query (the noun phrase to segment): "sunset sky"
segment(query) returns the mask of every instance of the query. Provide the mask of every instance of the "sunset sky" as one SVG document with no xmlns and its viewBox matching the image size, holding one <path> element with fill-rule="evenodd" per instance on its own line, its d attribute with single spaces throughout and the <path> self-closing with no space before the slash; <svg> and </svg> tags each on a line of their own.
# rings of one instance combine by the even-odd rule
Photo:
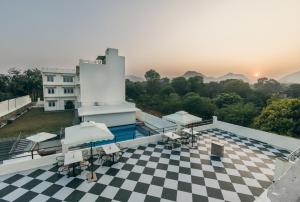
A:
<svg viewBox="0 0 300 202">
<path fill-rule="evenodd" d="M 0 4 L 0 73 L 6 72 L 9 67 L 49 67 L 74 68 L 80 58 L 93 60 L 98 55 L 102 55 L 107 47 L 118 48 L 121 55 L 126 56 L 126 70 L 127 74 L 143 75 L 146 70 L 153 68 L 163 75 L 175 76 L 183 74 L 186 70 L 195 70 L 211 76 L 219 76 L 228 72 L 243 73 L 253 80 L 255 75 L 279 78 L 287 74 L 300 70 L 300 0 L 253 0 L 249 1 L 233 0 L 200 0 L 190 1 L 174 0 L 98 1 L 50 0 L 46 1 L 34 0 L 19 1 L 11 0 L 2 0 Z"/>
</svg>

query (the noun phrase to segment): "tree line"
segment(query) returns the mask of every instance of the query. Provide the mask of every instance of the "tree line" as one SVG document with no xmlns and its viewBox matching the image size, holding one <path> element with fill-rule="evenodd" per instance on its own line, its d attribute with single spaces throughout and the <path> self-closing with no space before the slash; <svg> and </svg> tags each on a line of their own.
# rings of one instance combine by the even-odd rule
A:
<svg viewBox="0 0 300 202">
<path fill-rule="evenodd" d="M 263 78 L 258 79 L 256 83 L 252 85 L 241 80 L 230 79 L 225 81 L 204 83 L 202 77 L 198 76 L 188 78 L 180 77 L 171 79 L 167 78 L 161 78 L 160 74 L 154 70 L 150 70 L 145 73 L 146 81 L 140 82 L 133 82 L 126 79 L 126 92 L 127 100 L 135 102 L 143 110 L 162 115 L 173 113 L 180 110 L 184 110 L 190 113 L 205 119 L 211 119 L 213 115 L 217 116 L 219 120 L 243 126 L 256 128 L 285 135 L 300 137 L 300 84 L 284 85 L 273 79 Z"/>
<path fill-rule="evenodd" d="M 0 74 L 0 101 L 1 101 L 18 97 L 26 95 L 30 95 L 30 96 L 33 101 L 36 101 L 38 97 L 43 97 L 42 84 L 42 77 L 41 72 L 40 70 L 36 68 L 32 69 L 28 69 L 24 71 L 15 68 L 11 68 L 13 69 L 8 70 L 8 74 Z"/>
</svg>

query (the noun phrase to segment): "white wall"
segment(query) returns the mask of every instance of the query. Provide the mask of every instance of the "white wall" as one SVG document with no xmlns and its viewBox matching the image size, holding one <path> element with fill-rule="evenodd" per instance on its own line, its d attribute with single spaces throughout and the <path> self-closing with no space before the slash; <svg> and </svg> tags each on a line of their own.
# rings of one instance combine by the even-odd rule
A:
<svg viewBox="0 0 300 202">
<path fill-rule="evenodd" d="M 272 145 L 286 149 L 290 151 L 294 151 L 300 147 L 300 139 L 298 139 L 286 136 L 279 135 L 272 133 L 266 132 L 259 130 L 254 129 L 240 126 L 220 121 L 218 121 L 216 117 L 214 117 L 213 126 L 216 128 L 226 131 L 234 133 L 237 135 L 246 137 L 261 141 L 269 144 Z"/>
<path fill-rule="evenodd" d="M 82 106 L 93 106 L 97 102 L 100 104 L 116 104 L 121 103 L 125 101 L 125 57 L 121 56 L 118 56 L 118 53 L 116 49 L 108 49 L 106 53 L 106 64 L 98 64 L 95 62 L 91 62 L 80 60 L 79 67 L 80 65 L 80 93 Z"/>
<path fill-rule="evenodd" d="M 0 117 L 4 116 L 21 108 L 25 106 L 30 103 L 31 103 L 31 99 L 28 94 L 27 96 L 20 97 L 13 99 L 8 100 L 1 102 L 0 103 Z"/>
<path fill-rule="evenodd" d="M 106 114 L 92 115 L 88 116 L 84 116 L 84 121 L 92 121 L 100 123 L 105 123 L 108 127 L 124 125 L 133 124 L 136 122 L 135 112 L 126 112 L 124 113 L 118 113 Z"/>
<path fill-rule="evenodd" d="M 0 175 L 4 175 L 19 172 L 38 168 L 44 166 L 53 165 L 56 161 L 56 157 L 62 155 L 62 153 L 58 153 L 60 154 L 56 154 L 42 157 L 38 159 L 27 160 L 22 162 L 18 162 L 9 164 L 4 164 L 0 165 Z M 129 140 L 120 142 L 121 146 L 121 147 L 126 148 L 135 147 L 141 145 L 143 145 L 155 142 L 162 140 L 162 136 L 163 135 L 159 134 L 158 135 L 154 135 L 146 137 L 138 138 L 133 140 Z"/>
</svg>

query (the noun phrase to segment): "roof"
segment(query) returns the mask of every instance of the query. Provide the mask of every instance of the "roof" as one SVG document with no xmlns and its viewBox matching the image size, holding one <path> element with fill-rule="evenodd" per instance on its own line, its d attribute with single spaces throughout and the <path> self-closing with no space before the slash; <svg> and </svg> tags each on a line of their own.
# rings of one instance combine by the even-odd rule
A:
<svg viewBox="0 0 300 202">
<path fill-rule="evenodd" d="M 76 74 L 76 69 L 71 69 L 55 68 L 43 68 L 40 70 L 44 73 L 54 73 L 69 74 Z"/>
<path fill-rule="evenodd" d="M 95 115 L 106 114 L 122 113 L 131 112 L 135 112 L 140 110 L 134 106 L 136 105 L 134 105 L 125 103 L 123 104 L 113 105 L 109 105 L 91 106 L 84 106 L 79 108 L 78 111 L 78 115 L 81 116 Z"/>
</svg>

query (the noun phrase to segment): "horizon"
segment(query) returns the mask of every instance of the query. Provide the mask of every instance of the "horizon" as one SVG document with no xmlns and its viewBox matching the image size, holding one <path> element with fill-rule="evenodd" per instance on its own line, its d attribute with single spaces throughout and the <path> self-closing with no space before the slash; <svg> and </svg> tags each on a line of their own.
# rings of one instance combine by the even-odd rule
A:
<svg viewBox="0 0 300 202">
<path fill-rule="evenodd" d="M 111 47 L 119 49 L 120 54 L 126 58 L 126 75 L 143 76 L 147 70 L 154 69 L 163 76 L 173 77 L 182 75 L 187 71 L 196 71 L 208 76 L 218 77 L 230 72 L 247 76 L 252 81 L 262 77 L 278 79 L 300 70 L 300 38 L 300 25 L 297 21 L 300 17 L 300 2 L 292 1 L 279 1 L 275 0 L 243 2 L 232 0 L 224 2 L 210 1 L 191 1 L 187 4 L 180 1 L 166 1 L 158 3 L 154 1 L 133 1 L 123 2 L 114 1 L 106 2 L 102 1 L 76 2 L 70 0 L 41 2 L 30 0 L 25 2 L 15 2 L 9 1 L 0 3 L 0 22 L 2 29 L 0 36 L 0 73 L 5 73 L 10 68 L 16 67 L 21 68 L 38 67 L 75 68 L 79 59 L 95 59 L 97 55 L 103 55 L 106 48 Z"/>
</svg>

